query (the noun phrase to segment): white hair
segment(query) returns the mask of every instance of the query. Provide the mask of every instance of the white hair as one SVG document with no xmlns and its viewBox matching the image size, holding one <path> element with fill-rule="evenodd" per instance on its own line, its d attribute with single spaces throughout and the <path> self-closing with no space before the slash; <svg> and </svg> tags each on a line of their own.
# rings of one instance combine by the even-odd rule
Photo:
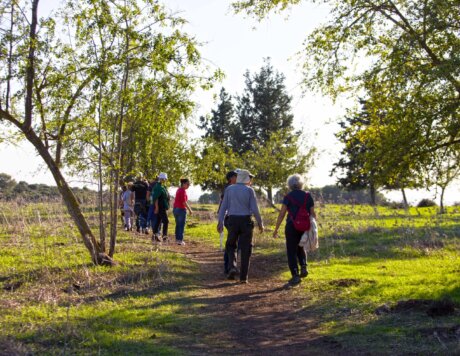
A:
<svg viewBox="0 0 460 356">
<path fill-rule="evenodd" d="M 287 185 L 290 190 L 295 190 L 302 189 L 304 185 L 304 181 L 301 175 L 297 174 L 292 174 L 294 175 L 289 176 L 287 180 Z"/>
</svg>

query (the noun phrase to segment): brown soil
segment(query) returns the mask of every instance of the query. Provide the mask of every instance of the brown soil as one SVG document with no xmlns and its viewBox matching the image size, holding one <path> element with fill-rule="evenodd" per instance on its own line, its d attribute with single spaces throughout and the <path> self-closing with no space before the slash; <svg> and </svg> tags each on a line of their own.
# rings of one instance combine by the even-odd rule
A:
<svg viewBox="0 0 460 356">
<path fill-rule="evenodd" d="M 329 337 L 320 336 L 318 332 L 319 317 L 304 306 L 308 301 L 308 295 L 302 293 L 300 288 L 291 288 L 286 282 L 275 277 L 282 270 L 288 268 L 286 261 L 274 261 L 270 258 L 253 254 L 249 274 L 249 284 L 241 284 L 236 281 L 226 280 L 223 273 L 223 253 L 192 242 L 184 246 L 170 245 L 162 248 L 172 251 L 182 253 L 199 265 L 200 274 L 197 278 L 197 293 L 196 300 L 203 305 L 200 311 L 200 317 L 206 316 L 210 324 L 206 335 L 197 335 L 195 343 L 186 345 L 186 352 L 194 355 L 211 354 L 286 355 L 299 355 L 348 354 L 340 343 Z M 308 283 L 307 277 L 302 283 Z M 180 332 L 187 333 L 187 329 Z"/>
</svg>

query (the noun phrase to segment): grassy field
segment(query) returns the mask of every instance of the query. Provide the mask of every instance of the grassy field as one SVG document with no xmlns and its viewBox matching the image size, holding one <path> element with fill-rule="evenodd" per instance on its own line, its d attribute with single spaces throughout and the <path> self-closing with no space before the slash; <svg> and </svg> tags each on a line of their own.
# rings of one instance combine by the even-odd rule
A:
<svg viewBox="0 0 460 356">
<path fill-rule="evenodd" d="M 198 293 L 200 275 L 198 265 L 183 254 L 163 251 L 151 243 L 147 237 L 120 231 L 115 258 L 119 264 L 114 268 L 93 266 L 71 222 L 59 204 L 36 204 L 23 206 L 1 203 L 0 225 L 0 349 L 6 354 L 189 354 L 188 345 L 206 342 L 207 330 L 218 323 L 212 316 L 201 314 L 202 302 L 194 296 Z M 439 215 L 434 208 L 412 208 L 408 211 L 362 206 L 345 206 L 327 205 L 317 207 L 321 249 L 309 256 L 309 275 L 307 280 L 292 292 L 302 295 L 302 308 L 318 320 L 318 330 L 353 353 L 388 354 L 460 354 L 460 208 L 450 207 L 447 214 Z M 267 232 L 255 236 L 255 255 L 263 256 L 281 267 L 273 270 L 274 278 L 289 279 L 283 239 L 272 240 L 271 233 L 277 214 L 271 210 L 264 209 Z M 215 227 L 215 206 L 199 206 L 190 220 L 186 232 L 186 239 L 200 242 L 204 249 L 217 249 L 219 242 Z M 172 220 L 170 231 L 175 231 Z"/>
</svg>

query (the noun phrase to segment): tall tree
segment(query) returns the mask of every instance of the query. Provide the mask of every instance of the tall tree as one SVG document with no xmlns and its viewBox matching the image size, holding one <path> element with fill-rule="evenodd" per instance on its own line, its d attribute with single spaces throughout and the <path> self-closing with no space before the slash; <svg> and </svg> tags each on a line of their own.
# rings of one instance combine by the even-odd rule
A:
<svg viewBox="0 0 460 356">
<path fill-rule="evenodd" d="M 194 181 L 200 185 L 202 189 L 214 192 L 218 191 L 222 191 L 226 183 L 225 176 L 228 171 L 241 167 L 241 157 L 237 154 L 229 147 L 211 138 L 202 139 L 192 148 L 192 152 L 195 158 L 193 172 Z"/>
<path fill-rule="evenodd" d="M 235 125 L 235 111 L 231 95 L 223 88 L 222 88 L 219 95 L 219 101 L 216 109 L 211 110 L 211 114 L 210 117 L 202 116 L 200 118 L 200 123 L 199 128 L 205 131 L 203 137 L 212 139 L 226 146 L 230 146 L 234 143 L 236 126 Z"/>
<path fill-rule="evenodd" d="M 201 167 L 208 167 L 209 177 L 205 182 L 199 179 L 204 189 L 217 186 L 212 182 L 216 173 L 223 177 L 228 169 L 237 167 L 234 162 L 238 162 L 242 166 L 248 168 L 258 176 L 254 184 L 266 194 L 268 200 L 272 205 L 273 197 L 273 189 L 283 186 L 286 179 L 290 174 L 297 173 L 303 174 L 308 171 L 314 150 L 303 143 L 300 131 L 295 131 L 293 125 L 293 115 L 291 111 L 291 98 L 288 94 L 284 83 L 285 77 L 274 69 L 268 58 L 258 73 L 252 74 L 248 71 L 244 74 L 245 82 L 245 88 L 243 94 L 237 98 L 237 107 L 233 109 L 231 98 L 224 89 L 221 90 L 219 103 L 216 110 L 212 110 L 210 117 L 201 119 L 201 128 L 205 130 L 204 137 L 206 143 L 200 156 Z M 220 183 L 221 178 L 217 178 Z"/>
<path fill-rule="evenodd" d="M 289 132 L 280 130 L 271 134 L 268 140 L 254 142 L 252 149 L 243 154 L 243 158 L 244 166 L 256 175 L 255 179 L 253 184 L 265 193 L 269 204 L 274 207 L 273 203 L 274 189 L 284 187 L 287 177 L 294 173 L 304 174 L 308 171 L 313 162 L 313 157 L 315 149 L 304 144 L 300 137 L 295 136 L 288 139 Z"/>
<path fill-rule="evenodd" d="M 444 202 L 445 191 L 452 182 L 460 176 L 460 149 L 452 149 L 452 147 L 447 147 L 441 150 L 437 150 L 432 156 L 431 166 L 428 167 L 427 178 L 428 184 L 433 184 L 441 189 L 440 199 L 440 214 L 445 213 Z"/>
<path fill-rule="evenodd" d="M 50 169 L 69 212 L 75 222 L 95 264 L 111 263 L 112 259 L 106 254 L 104 244 L 97 240 L 83 214 L 75 196 L 65 180 L 62 169 L 68 167 L 76 171 L 94 171 L 86 163 L 102 158 L 98 175 L 103 175 L 103 181 L 112 191 L 112 220 L 116 207 L 117 177 L 120 173 L 125 129 L 132 118 L 142 123 L 152 118 L 137 110 L 136 97 L 141 88 L 144 99 L 150 93 L 153 99 L 144 105 L 167 108 L 158 112 L 174 111 L 174 115 L 163 117 L 169 127 L 176 125 L 186 112 L 168 101 L 167 105 L 158 105 L 169 93 L 180 102 L 199 82 L 206 86 L 213 79 L 195 75 L 201 64 L 195 41 L 179 30 L 184 20 L 168 13 L 156 0 L 120 0 L 108 2 L 100 0 L 85 0 L 68 2 L 64 11 L 56 12 L 55 18 L 38 19 L 38 0 L 34 0 L 29 8 L 28 2 L 1 0 L 1 4 L 0 35 L 1 53 L 9 54 L 0 58 L 0 66 L 2 94 L 0 101 L 0 120 L 2 124 L 12 124 L 36 149 Z M 115 251 L 111 241 L 110 256 Z M 190 100 L 186 100 L 186 107 L 191 108 Z M 30 10 L 30 18 L 25 17 Z"/>
<path fill-rule="evenodd" d="M 360 100 L 361 107 L 358 112 L 350 111 L 349 115 L 339 122 L 341 130 L 335 135 L 344 147 L 341 152 L 341 157 L 334 165 L 330 175 L 340 172 L 342 175 L 338 177 L 338 184 L 350 190 L 369 189 L 371 200 L 371 204 L 376 205 L 376 192 L 378 188 L 393 189 L 400 189 L 403 194 L 403 198 L 406 208 L 408 207 L 404 189 L 420 186 L 422 182 L 421 178 L 417 181 L 418 174 L 404 161 L 405 152 L 401 152 L 397 155 L 400 162 L 399 166 L 386 163 L 386 155 L 382 156 L 377 148 L 376 141 L 368 139 L 367 131 L 373 129 L 373 123 L 383 118 L 368 110 L 366 101 Z"/>
<path fill-rule="evenodd" d="M 269 59 L 266 59 L 259 72 L 253 75 L 248 71 L 244 74 L 245 80 L 245 88 L 243 94 L 238 98 L 237 111 L 237 122 L 238 136 L 239 140 L 236 149 L 240 154 L 252 149 L 255 142 L 264 142 L 269 140 L 273 132 L 284 131 L 287 142 L 296 134 L 293 128 L 293 115 L 291 111 L 291 105 L 292 97 L 288 95 L 285 85 L 285 77 L 274 69 Z"/>
<path fill-rule="evenodd" d="M 305 41 L 304 58 L 304 83 L 307 88 L 319 89 L 335 98 L 344 91 L 366 92 L 369 111 L 386 113 L 365 132 L 369 141 L 376 141 L 376 147 L 389 166 L 400 164 L 399 153 L 405 152 L 404 165 L 416 164 L 418 169 L 429 161 L 431 153 L 448 146 L 458 149 L 460 141 L 460 75 L 458 63 L 460 63 L 460 38 L 458 27 L 460 20 L 460 8 L 457 0 L 399 0 L 323 0 L 331 9 L 330 21 L 314 30 Z M 262 19 L 273 11 L 281 11 L 298 4 L 299 0 L 248 0 L 234 2 L 236 11 L 245 11 Z"/>
</svg>

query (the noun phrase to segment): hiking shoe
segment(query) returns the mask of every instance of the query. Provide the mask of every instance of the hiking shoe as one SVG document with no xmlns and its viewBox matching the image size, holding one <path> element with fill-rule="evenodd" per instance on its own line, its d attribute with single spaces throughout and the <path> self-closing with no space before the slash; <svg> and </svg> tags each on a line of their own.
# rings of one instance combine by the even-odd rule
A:
<svg viewBox="0 0 460 356">
<path fill-rule="evenodd" d="M 306 266 L 301 266 L 301 270 L 300 277 L 303 278 L 307 277 L 308 275 L 308 271 Z"/>
<path fill-rule="evenodd" d="M 137 227 L 136 230 L 139 234 L 140 231 L 140 227 Z"/>
<path fill-rule="evenodd" d="M 167 242 L 168 238 L 168 236 L 163 236 L 162 240 L 164 241 L 162 242 Z"/>
<path fill-rule="evenodd" d="M 152 242 L 159 242 L 161 241 L 159 235 L 155 234 L 153 234 L 152 237 Z"/>
<path fill-rule="evenodd" d="M 145 234 L 149 234 L 149 230 L 147 227 L 144 231 Z"/>
<path fill-rule="evenodd" d="M 248 279 L 243 279 L 238 282 L 241 284 L 248 284 Z"/>
<path fill-rule="evenodd" d="M 235 280 L 236 276 L 238 273 L 236 269 L 235 268 L 231 268 L 229 271 L 228 276 L 227 274 L 227 279 L 231 280 Z"/>
<path fill-rule="evenodd" d="M 293 276 L 289 281 L 289 284 L 293 286 L 296 285 L 300 284 L 301 283 L 301 279 L 299 275 L 297 275 Z"/>
<path fill-rule="evenodd" d="M 180 245 L 185 246 L 185 242 L 183 241 L 178 240 L 177 243 L 177 245 Z"/>
</svg>

